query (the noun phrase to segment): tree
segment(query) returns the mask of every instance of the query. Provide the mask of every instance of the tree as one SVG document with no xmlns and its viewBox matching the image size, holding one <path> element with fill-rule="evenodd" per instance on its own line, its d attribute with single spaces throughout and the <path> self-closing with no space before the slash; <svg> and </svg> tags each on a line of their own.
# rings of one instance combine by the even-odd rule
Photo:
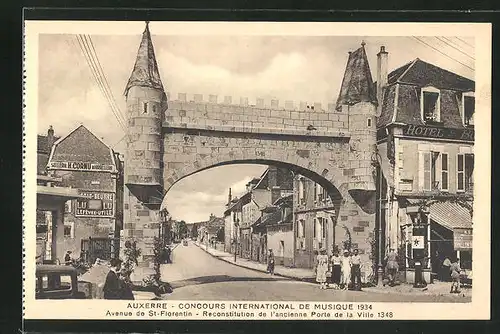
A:
<svg viewBox="0 0 500 334">
<path fill-rule="evenodd" d="M 216 238 L 218 240 L 216 241 L 223 242 L 225 241 L 225 231 L 224 227 L 221 227 L 217 232 Z"/>
<path fill-rule="evenodd" d="M 186 222 L 183 220 L 182 219 L 179 223 L 178 221 L 179 227 L 178 226 L 179 236 L 183 238 L 187 236 L 188 232 L 188 228 Z"/>
<path fill-rule="evenodd" d="M 199 224 L 195 223 L 193 225 L 192 223 L 191 232 L 191 238 L 192 238 L 196 239 L 198 236 L 198 225 Z"/>
</svg>

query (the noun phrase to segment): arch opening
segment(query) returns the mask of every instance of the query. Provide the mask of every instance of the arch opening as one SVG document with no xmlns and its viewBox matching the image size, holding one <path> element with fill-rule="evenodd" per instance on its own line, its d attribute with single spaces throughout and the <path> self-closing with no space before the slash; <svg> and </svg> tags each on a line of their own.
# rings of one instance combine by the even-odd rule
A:
<svg viewBox="0 0 500 334">
<path fill-rule="evenodd" d="M 273 166 L 279 168 L 286 169 L 292 172 L 294 176 L 299 175 L 307 178 L 316 183 L 326 190 L 328 195 L 335 207 L 336 216 L 338 216 L 339 209 L 342 204 L 347 193 L 346 187 L 338 181 L 336 185 L 330 180 L 325 177 L 333 172 L 324 169 L 321 174 L 316 171 L 297 165 L 287 162 L 268 159 L 243 159 L 241 160 L 224 161 L 211 165 L 202 167 L 198 169 L 192 169 L 188 172 L 176 172 L 180 174 L 178 178 L 165 187 L 164 196 L 160 209 L 162 210 L 166 209 L 168 212 L 167 201 L 166 201 L 168 193 L 174 186 L 182 180 L 199 173 L 222 166 L 239 165 L 250 165 Z"/>
</svg>

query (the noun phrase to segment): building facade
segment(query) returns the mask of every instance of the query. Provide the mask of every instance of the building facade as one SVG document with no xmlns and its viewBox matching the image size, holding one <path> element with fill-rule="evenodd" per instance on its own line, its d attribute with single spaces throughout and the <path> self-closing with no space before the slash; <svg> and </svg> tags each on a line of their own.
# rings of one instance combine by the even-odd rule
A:
<svg viewBox="0 0 500 334">
<path fill-rule="evenodd" d="M 291 194 L 287 195 L 285 194 L 276 200 L 271 207 L 266 208 L 263 212 L 260 224 L 265 231 L 264 237 L 266 238 L 266 242 L 264 250 L 265 254 L 264 262 L 267 261 L 268 250 L 272 250 L 274 255 L 276 264 L 294 268 L 294 241 L 293 218 L 293 195 Z"/>
<path fill-rule="evenodd" d="M 378 89 L 383 101 L 380 105 L 377 132 L 378 157 L 381 175 L 377 211 L 383 227 L 382 256 L 391 248 L 397 250 L 408 281 L 414 281 L 414 262 L 422 260 L 424 267 L 424 277 L 428 283 L 439 274 L 444 258 L 460 257 L 461 268 L 472 269 L 472 212 L 474 176 L 474 125 L 475 103 L 474 96 L 475 82 L 418 59 L 417 59 L 387 74 L 387 51 L 379 52 Z"/>
<path fill-rule="evenodd" d="M 119 237 L 122 223 L 123 161 L 119 158 L 119 154 L 115 152 L 100 139 L 90 132 L 85 126 L 81 125 L 67 135 L 59 139 L 53 144 L 47 164 L 48 173 L 53 177 L 61 179 L 61 185 L 66 187 L 77 188 L 83 197 L 66 202 L 64 217 L 64 242 L 61 246 L 60 254 L 68 250 L 72 251 L 75 256 L 83 255 L 81 251 L 87 251 L 92 258 L 98 257 L 106 259 L 117 255 L 119 245 L 116 241 Z"/>
<path fill-rule="evenodd" d="M 295 230 L 295 245 L 294 254 L 296 267 L 305 268 L 313 268 L 315 253 L 324 248 L 330 255 L 335 245 L 341 240 L 336 240 L 335 235 L 337 217 L 334 204 L 327 191 L 318 184 L 311 180 L 300 175 L 294 178 L 294 194 L 293 207 Z M 337 245 L 341 250 L 343 245 Z"/>
</svg>

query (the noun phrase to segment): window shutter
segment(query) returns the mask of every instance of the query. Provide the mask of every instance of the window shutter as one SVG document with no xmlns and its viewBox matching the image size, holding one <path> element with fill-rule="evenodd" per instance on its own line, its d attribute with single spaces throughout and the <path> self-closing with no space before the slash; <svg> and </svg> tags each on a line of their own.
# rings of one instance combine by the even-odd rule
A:
<svg viewBox="0 0 500 334">
<path fill-rule="evenodd" d="M 317 228 L 316 223 L 317 225 L 317 220 L 315 217 L 313 220 L 313 239 L 316 239 L 317 235 Z"/>
<path fill-rule="evenodd" d="M 431 190 L 431 157 L 430 152 L 420 152 L 420 159 L 419 180 L 419 184 L 421 189 L 424 190 Z"/>
<path fill-rule="evenodd" d="M 444 190 L 448 190 L 449 187 L 448 186 L 449 179 L 448 178 L 448 171 L 449 167 L 448 154 L 446 153 L 442 153 L 441 158 L 441 189 Z"/>
<path fill-rule="evenodd" d="M 465 190 L 464 183 L 464 172 L 465 168 L 464 167 L 465 163 L 464 154 L 458 154 L 457 157 L 457 191 L 463 191 Z"/>
</svg>

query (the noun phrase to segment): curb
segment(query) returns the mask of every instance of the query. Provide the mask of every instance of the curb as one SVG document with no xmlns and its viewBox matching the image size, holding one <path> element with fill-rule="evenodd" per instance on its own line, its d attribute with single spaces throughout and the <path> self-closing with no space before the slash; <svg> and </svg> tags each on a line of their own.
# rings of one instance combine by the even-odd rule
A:
<svg viewBox="0 0 500 334">
<path fill-rule="evenodd" d="M 387 294 L 403 295 L 408 296 L 422 295 L 431 296 L 447 296 L 450 294 L 444 293 L 422 293 L 422 291 L 407 292 L 391 291 L 385 290 L 381 290 L 374 288 L 369 288 L 367 287 L 362 289 L 372 293 Z M 470 298 L 472 296 L 461 296 L 464 298 L 468 297 Z M 460 296 L 462 295 L 457 295 Z"/>
<path fill-rule="evenodd" d="M 204 249 L 199 245 L 195 243 L 195 245 L 206 253 L 217 259 L 236 266 L 250 270 L 262 273 L 267 273 L 267 272 L 260 269 L 253 268 L 242 265 L 225 259 L 219 256 L 213 254 Z M 311 283 L 314 279 L 313 277 L 309 278 L 303 278 L 277 273 L 275 272 L 274 276 L 276 276 L 286 278 L 293 280 L 302 282 Z"/>
</svg>

